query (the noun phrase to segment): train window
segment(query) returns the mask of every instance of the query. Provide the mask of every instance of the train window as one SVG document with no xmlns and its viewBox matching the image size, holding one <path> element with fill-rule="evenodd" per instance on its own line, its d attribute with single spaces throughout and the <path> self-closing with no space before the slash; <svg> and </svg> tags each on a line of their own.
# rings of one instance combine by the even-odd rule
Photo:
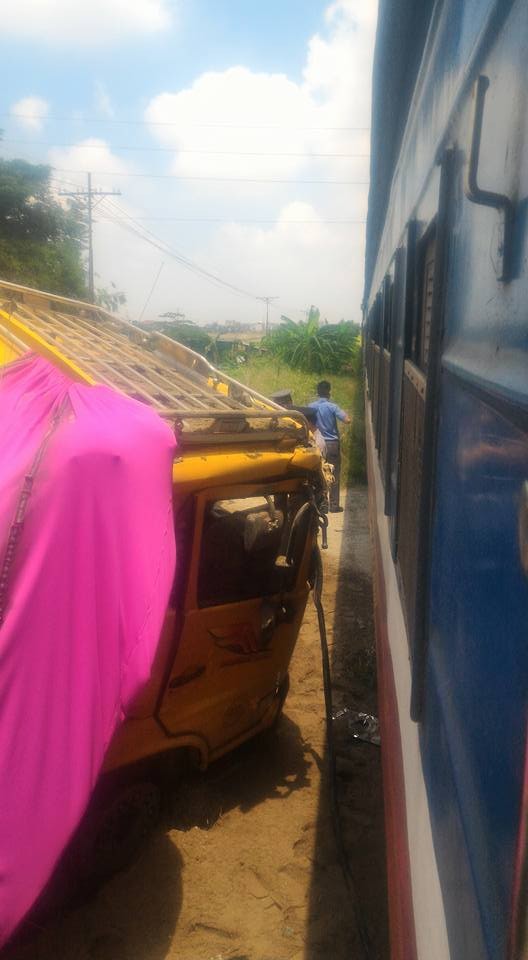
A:
<svg viewBox="0 0 528 960">
<path fill-rule="evenodd" d="M 420 352 L 419 359 L 419 367 L 426 372 L 428 368 L 431 330 L 433 290 L 436 248 L 436 235 L 434 231 L 427 242 L 424 250 L 421 277 L 422 284 L 421 295 Z"/>
<path fill-rule="evenodd" d="M 373 344 L 373 310 L 371 309 L 367 317 L 366 324 L 365 347 L 365 355 L 367 378 L 367 384 L 370 394 L 372 386 L 372 366 Z"/>
<path fill-rule="evenodd" d="M 372 341 L 379 346 L 380 341 L 381 323 L 381 298 L 379 293 L 372 308 Z"/>
<path fill-rule="evenodd" d="M 410 358 L 420 370 L 426 373 L 428 368 L 431 332 L 433 290 L 436 250 L 436 231 L 434 223 L 419 244 L 417 262 L 418 282 L 416 292 L 416 303 L 411 342 Z"/>
<path fill-rule="evenodd" d="M 391 347 L 392 325 L 392 304 L 393 284 L 391 278 L 387 276 L 385 284 L 383 303 L 383 346 L 385 350 L 390 351 Z"/>
<path fill-rule="evenodd" d="M 417 586 L 417 560 L 419 536 L 419 520 L 422 474 L 427 376 L 429 360 L 436 247 L 436 225 L 434 221 L 417 246 L 414 276 L 414 291 L 411 310 L 407 317 L 406 358 L 404 363 L 402 391 L 397 528 L 398 532 L 397 556 L 402 585 L 409 637 L 414 636 L 415 601 Z"/>
<path fill-rule="evenodd" d="M 387 460 L 386 456 L 387 446 L 387 432 L 389 416 L 390 371 L 393 303 L 393 283 L 392 274 L 387 274 L 383 286 L 382 313 L 383 319 L 382 348 L 380 358 L 380 408 L 379 425 L 377 433 L 377 444 L 379 448 L 382 479 L 386 485 L 387 475 Z"/>
<path fill-rule="evenodd" d="M 396 557 L 397 525 L 397 496 L 400 466 L 399 447 L 400 438 L 404 353 L 404 326 L 407 301 L 410 291 L 408 279 L 411 275 L 411 268 L 414 228 L 414 221 L 407 227 L 407 242 L 396 251 L 394 262 L 394 279 L 391 289 L 391 328 L 388 419 L 386 434 L 386 467 L 385 512 L 390 516 L 391 538 L 391 550 L 394 560 Z"/>
<path fill-rule="evenodd" d="M 376 439 L 376 446 L 379 447 L 379 420 L 380 398 L 381 349 L 380 345 L 383 339 L 383 299 L 381 291 L 377 295 L 372 311 L 373 315 L 373 336 L 372 357 L 371 361 L 372 373 L 371 393 L 372 401 L 372 416 Z"/>
</svg>

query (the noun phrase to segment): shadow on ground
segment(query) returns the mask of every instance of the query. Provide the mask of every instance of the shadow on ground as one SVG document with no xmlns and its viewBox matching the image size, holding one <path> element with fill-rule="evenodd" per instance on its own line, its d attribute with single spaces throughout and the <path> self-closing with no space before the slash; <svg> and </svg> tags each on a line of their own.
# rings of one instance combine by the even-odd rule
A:
<svg viewBox="0 0 528 960">
<path fill-rule="evenodd" d="M 299 728 L 289 717 L 282 716 L 278 729 L 265 732 L 244 744 L 235 751 L 211 765 L 206 772 L 188 776 L 169 799 L 168 823 L 169 829 L 186 830 L 196 827 L 207 830 L 214 825 L 222 815 L 235 808 L 245 813 L 266 800 L 280 799 L 309 786 L 308 770 L 312 752 L 310 743 L 302 738 Z"/>
<path fill-rule="evenodd" d="M 95 892 L 91 898 L 46 914 L 46 920 L 26 922 L 22 934 L 2 954 L 2 960 L 164 960 L 171 952 L 171 943 L 178 928 L 185 882 L 182 857 L 170 836 L 170 831 L 209 830 L 219 822 L 223 815 L 236 808 L 245 814 L 263 802 L 283 799 L 310 786 L 308 772 L 314 755 L 309 741 L 303 740 L 298 726 L 284 715 L 277 730 L 260 735 L 212 765 L 205 774 L 188 772 L 181 780 L 165 785 L 163 820 L 131 868 L 117 874 Z M 247 955 L 229 952 L 229 960 L 251 960 Z M 201 926 L 199 913 L 195 918 L 197 930 Z"/>
<path fill-rule="evenodd" d="M 164 960 L 177 923 L 182 901 L 182 863 L 180 855 L 165 833 L 160 828 L 154 834 L 140 857 L 128 871 L 118 874 L 102 887 L 99 892 L 76 909 L 65 909 L 53 915 L 45 925 L 37 926 L 33 923 L 27 925 L 18 942 L 2 953 L 3 960 L 145 960 Z"/>
<path fill-rule="evenodd" d="M 379 747 L 352 739 L 346 715 L 334 722 L 338 778 L 338 794 L 345 849 L 352 873 L 357 897 L 357 908 L 363 918 L 372 946 L 372 956 L 384 960 L 389 956 L 381 759 Z M 345 511 L 342 519 L 343 531 L 335 609 L 328 621 L 335 712 L 343 707 L 376 714 L 376 691 L 372 588 L 366 487 L 353 487 L 348 490 Z M 328 785 L 329 764 L 325 753 L 317 822 L 305 960 L 321 960 L 325 957 L 365 960 L 353 921 L 354 906 L 340 874 L 330 809 Z"/>
</svg>

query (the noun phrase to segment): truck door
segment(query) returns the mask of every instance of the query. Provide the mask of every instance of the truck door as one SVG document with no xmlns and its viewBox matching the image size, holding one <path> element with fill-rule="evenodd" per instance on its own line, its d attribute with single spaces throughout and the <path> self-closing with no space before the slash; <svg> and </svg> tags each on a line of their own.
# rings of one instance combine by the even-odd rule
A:
<svg viewBox="0 0 528 960">
<path fill-rule="evenodd" d="M 298 534 L 297 561 L 293 570 L 284 571 L 276 561 L 286 550 L 292 520 L 305 497 L 296 492 L 300 483 L 288 481 L 268 487 L 218 488 L 197 496 L 195 530 L 180 641 L 158 716 L 170 735 L 193 734 L 205 741 L 210 752 L 217 750 L 260 722 L 276 700 L 278 691 L 285 680 L 308 593 L 307 579 L 310 550 L 310 518 Z"/>
</svg>

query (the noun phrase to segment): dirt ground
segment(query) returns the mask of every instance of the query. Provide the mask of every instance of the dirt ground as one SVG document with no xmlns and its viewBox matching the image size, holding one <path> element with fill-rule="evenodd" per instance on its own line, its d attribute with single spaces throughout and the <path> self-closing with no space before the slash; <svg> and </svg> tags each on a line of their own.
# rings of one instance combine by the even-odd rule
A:
<svg viewBox="0 0 528 960">
<path fill-rule="evenodd" d="M 175 789 L 162 823 L 134 865 L 108 882 L 92 899 L 51 919 L 32 941 L 10 953 L 9 960 L 364 960 L 355 929 L 353 908 L 338 861 L 329 809 L 320 649 L 315 611 L 310 601 L 292 664 L 291 689 L 278 731 L 256 739 Z M 329 549 L 324 555 L 325 575 L 324 598 L 332 663 L 335 706 L 376 712 L 369 541 L 365 487 L 348 490 L 345 513 L 330 516 Z M 351 738 L 346 715 L 334 723 L 338 757 L 338 791 L 346 848 L 362 912 L 373 944 L 372 956 L 384 960 L 388 955 L 380 748 Z"/>
</svg>

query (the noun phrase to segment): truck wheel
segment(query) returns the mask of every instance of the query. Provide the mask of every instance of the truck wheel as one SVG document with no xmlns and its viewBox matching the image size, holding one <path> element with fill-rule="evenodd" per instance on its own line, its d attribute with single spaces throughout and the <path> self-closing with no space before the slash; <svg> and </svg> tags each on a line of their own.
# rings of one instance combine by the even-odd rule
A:
<svg viewBox="0 0 528 960">
<path fill-rule="evenodd" d="M 160 812 L 160 791 L 155 784 L 148 782 L 137 782 L 123 787 L 101 812 L 97 819 L 85 862 L 84 878 L 90 886 L 97 886 L 115 873 L 125 869 L 136 859 L 144 844 L 159 818 Z"/>
</svg>

